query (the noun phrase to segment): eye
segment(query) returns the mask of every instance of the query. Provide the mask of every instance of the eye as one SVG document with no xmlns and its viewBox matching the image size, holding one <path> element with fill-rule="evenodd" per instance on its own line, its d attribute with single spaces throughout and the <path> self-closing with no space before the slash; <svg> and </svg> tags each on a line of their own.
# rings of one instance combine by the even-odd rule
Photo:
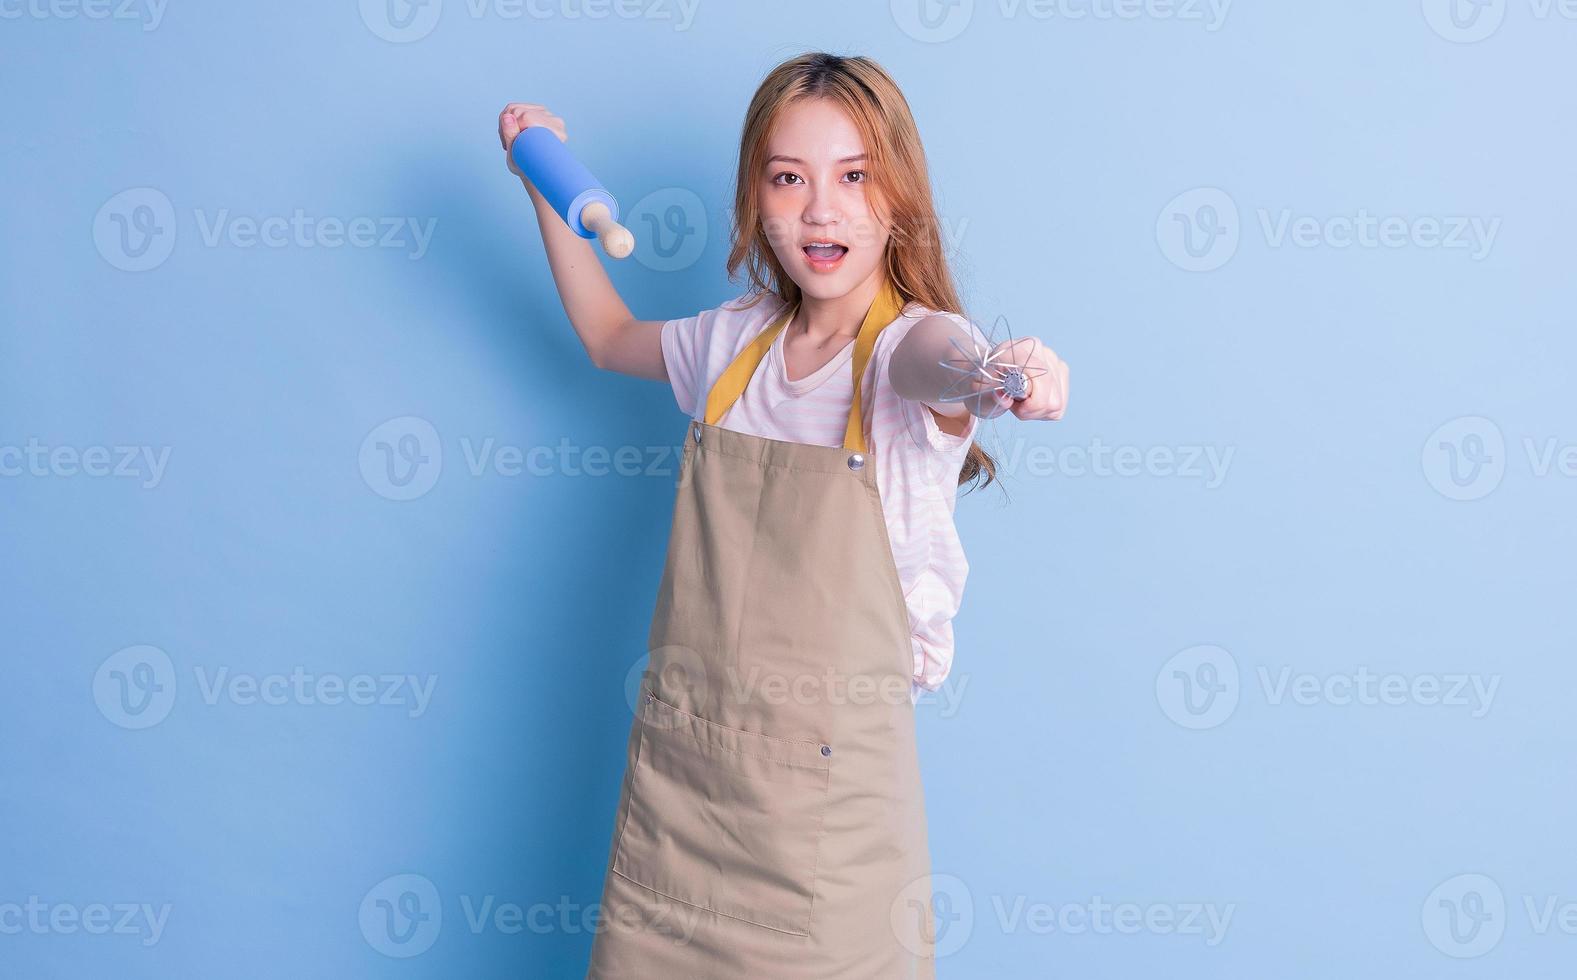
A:
<svg viewBox="0 0 1577 980">
<path fill-rule="evenodd" d="M 846 174 L 845 179 L 854 183 L 861 183 L 866 182 L 867 178 L 866 172 L 861 170 L 856 170 Z"/>
<path fill-rule="evenodd" d="M 798 175 L 791 172 L 780 172 L 771 179 L 774 184 L 785 185 L 792 183 L 803 183 L 802 179 Z"/>
</svg>

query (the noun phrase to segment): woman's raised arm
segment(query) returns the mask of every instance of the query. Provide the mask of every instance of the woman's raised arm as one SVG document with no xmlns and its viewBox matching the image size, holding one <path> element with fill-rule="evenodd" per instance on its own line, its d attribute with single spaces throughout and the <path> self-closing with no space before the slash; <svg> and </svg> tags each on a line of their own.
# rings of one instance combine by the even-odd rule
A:
<svg viewBox="0 0 1577 980">
<path fill-rule="evenodd" d="M 589 241 L 574 234 L 514 162 L 509 152 L 516 136 L 526 128 L 543 125 L 567 142 L 567 135 L 563 121 L 541 105 L 511 102 L 499 116 L 499 134 L 509 168 L 521 181 L 532 199 L 549 265 L 563 308 L 594 365 L 603 369 L 659 381 L 668 381 L 660 344 L 661 321 L 637 321 L 619 295 Z"/>
</svg>

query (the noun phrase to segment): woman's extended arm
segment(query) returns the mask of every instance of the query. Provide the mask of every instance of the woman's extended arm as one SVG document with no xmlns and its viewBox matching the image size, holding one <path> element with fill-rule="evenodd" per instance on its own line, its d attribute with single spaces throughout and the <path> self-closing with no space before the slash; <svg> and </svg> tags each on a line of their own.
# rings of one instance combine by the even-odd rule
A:
<svg viewBox="0 0 1577 980">
<path fill-rule="evenodd" d="M 662 322 L 636 320 L 617 292 L 590 243 L 573 233 L 514 163 L 508 151 L 519 131 L 534 126 L 547 126 L 562 140 L 568 140 L 563 121 L 540 105 L 511 102 L 499 116 L 499 135 L 510 171 L 520 178 L 533 203 L 550 268 L 564 310 L 594 365 L 603 369 L 659 381 L 668 380 L 660 343 Z"/>
<path fill-rule="evenodd" d="M 899 343 L 892 356 L 889 374 L 894 391 L 901 397 L 922 402 L 954 425 L 953 430 L 962 431 L 968 412 L 989 419 L 1010 411 L 1020 419 L 1061 419 L 1067 402 L 1068 366 L 1038 338 L 1026 337 L 999 344 L 991 349 L 998 360 L 1046 370 L 1032 381 L 1029 397 L 1017 401 L 998 394 L 956 401 L 940 401 L 944 394 L 960 395 L 969 390 L 959 386 L 960 374 L 942 365 L 942 361 L 963 361 L 962 350 L 974 350 L 979 343 L 949 318 L 934 314 L 917 322 Z M 973 386 L 976 391 L 992 386 L 983 380 Z M 944 422 L 944 431 L 951 431 Z"/>
</svg>

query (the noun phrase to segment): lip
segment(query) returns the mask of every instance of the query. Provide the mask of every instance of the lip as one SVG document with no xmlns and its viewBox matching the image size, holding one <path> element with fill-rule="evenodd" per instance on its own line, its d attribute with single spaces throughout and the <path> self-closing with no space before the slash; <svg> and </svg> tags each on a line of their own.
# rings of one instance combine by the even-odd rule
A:
<svg viewBox="0 0 1577 980">
<path fill-rule="evenodd" d="M 846 244 L 831 238 L 821 238 L 802 242 L 800 246 L 800 250 L 811 270 L 818 273 L 830 273 L 839 268 L 848 254 L 849 250 Z M 829 259 L 814 257 L 805 249 L 812 244 L 824 244 L 841 246 L 844 250 L 834 258 Z"/>
</svg>

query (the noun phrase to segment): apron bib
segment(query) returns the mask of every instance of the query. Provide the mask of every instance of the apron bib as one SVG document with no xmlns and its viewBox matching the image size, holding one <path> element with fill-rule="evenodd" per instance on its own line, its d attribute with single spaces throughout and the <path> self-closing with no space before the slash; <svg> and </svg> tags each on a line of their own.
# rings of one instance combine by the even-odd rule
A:
<svg viewBox="0 0 1577 980">
<path fill-rule="evenodd" d="M 863 431 L 861 381 L 878 333 L 898 316 L 903 304 L 889 283 L 880 291 L 855 340 L 853 398 L 842 449 L 769 439 L 719 427 L 793 311 L 776 319 L 728 366 L 708 394 L 704 422 L 692 420 L 685 441 L 669 546 L 649 639 L 650 661 L 638 698 L 588 977 L 597 980 L 904 980 L 934 977 L 929 857 L 910 688 L 912 657 L 908 618 Z"/>
</svg>

